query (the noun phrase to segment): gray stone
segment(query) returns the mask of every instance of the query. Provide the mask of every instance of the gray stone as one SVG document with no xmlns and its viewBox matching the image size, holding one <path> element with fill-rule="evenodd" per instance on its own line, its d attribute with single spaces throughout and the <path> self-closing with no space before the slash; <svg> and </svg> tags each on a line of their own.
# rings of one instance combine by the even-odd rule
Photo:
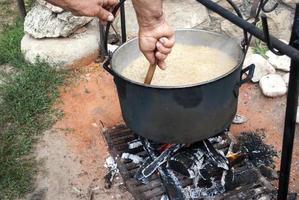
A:
<svg viewBox="0 0 299 200">
<path fill-rule="evenodd" d="M 202 24 L 209 23 L 210 20 L 207 9 L 203 5 L 199 4 L 196 0 L 183 0 L 185 1 L 177 0 L 163 0 L 163 11 L 166 17 L 167 23 L 175 29 L 184 28 L 191 28 L 196 27 Z M 138 29 L 138 25 L 134 9 L 131 0 L 128 0 L 125 5 L 126 5 L 126 20 L 127 32 L 129 36 L 136 36 Z M 114 23 L 118 30 L 120 26 L 119 17 Z"/>
<path fill-rule="evenodd" d="M 86 32 L 78 34 L 68 38 L 52 38 L 36 39 L 27 34 L 23 38 L 21 42 L 21 49 L 24 54 L 27 61 L 34 63 L 39 59 L 47 63 L 52 66 L 66 67 L 73 66 L 81 66 L 86 65 L 96 60 L 99 54 L 99 29 L 98 25 L 97 20 L 93 20 L 95 21 L 91 23 L 87 26 Z"/>
<path fill-rule="evenodd" d="M 231 123 L 236 124 L 243 124 L 247 122 L 248 121 L 247 117 L 237 114 L 234 116 L 233 122 Z"/>
<path fill-rule="evenodd" d="M 74 33 L 74 32 L 88 23 L 94 18 L 88 17 L 79 17 L 73 16 L 71 12 L 66 12 L 56 13 L 44 5 L 39 4 L 37 3 L 28 13 L 25 19 L 24 26 L 24 31 L 31 36 L 35 38 L 50 38 L 63 37 L 67 37 Z"/>
<path fill-rule="evenodd" d="M 299 0 L 282 0 L 283 3 L 295 9 L 296 5 L 296 3 L 299 3 Z"/>
<path fill-rule="evenodd" d="M 221 23 L 221 30 L 231 37 L 234 37 L 239 39 L 240 41 L 243 37 L 243 30 L 238 27 L 230 22 L 226 20 L 223 20 Z"/>
<path fill-rule="evenodd" d="M 55 6 L 49 3 L 44 0 L 37 0 L 37 1 L 39 4 L 44 6 L 51 10 L 52 12 L 57 13 L 61 13 L 65 10 L 57 6 Z"/>
<path fill-rule="evenodd" d="M 286 84 L 281 76 L 277 74 L 270 74 L 261 78 L 259 84 L 261 88 L 264 95 L 268 97 L 273 97 L 282 96 L 286 94 L 287 93 L 287 89 Z"/>
<path fill-rule="evenodd" d="M 251 54 L 247 55 L 244 61 L 244 67 L 246 67 L 250 65 L 250 64 L 254 64 L 255 66 L 255 71 L 252 80 L 254 82 L 259 82 L 262 77 L 266 75 L 275 73 L 275 71 L 274 67 L 270 64 L 268 62 L 265 58 L 258 54 Z"/>
<path fill-rule="evenodd" d="M 266 55 L 268 58 L 269 63 L 273 65 L 276 69 L 284 71 L 289 72 L 290 70 L 291 59 L 287 56 L 283 55 L 285 56 L 279 56 L 273 53 L 269 50 L 266 53 Z"/>
<path fill-rule="evenodd" d="M 283 75 L 283 79 L 288 87 L 290 73 L 287 73 Z"/>
<path fill-rule="evenodd" d="M 221 6 L 232 11 L 233 11 L 233 9 L 231 5 L 225 0 L 216 0 L 216 4 L 217 3 Z M 233 3 L 240 8 L 242 6 L 243 2 L 243 0 L 232 0 Z M 215 3 L 215 0 L 214 1 Z"/>
<path fill-rule="evenodd" d="M 269 28 L 270 34 L 276 37 L 281 38 L 288 41 L 290 37 L 291 33 L 292 24 L 293 20 L 293 16 L 292 12 L 281 5 L 277 7 L 273 12 L 267 13 Z"/>
<path fill-rule="evenodd" d="M 297 107 L 297 112 L 296 119 L 296 123 L 299 124 L 299 107 Z"/>
</svg>

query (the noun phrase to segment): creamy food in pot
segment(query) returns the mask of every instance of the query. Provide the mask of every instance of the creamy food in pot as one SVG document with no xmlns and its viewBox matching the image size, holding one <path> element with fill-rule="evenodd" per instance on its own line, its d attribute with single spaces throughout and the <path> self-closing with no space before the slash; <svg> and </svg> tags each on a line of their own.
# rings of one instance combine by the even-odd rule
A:
<svg viewBox="0 0 299 200">
<path fill-rule="evenodd" d="M 205 46 L 194 46 L 190 45 L 176 44 L 173 48 L 171 52 L 166 60 L 167 70 L 162 70 L 157 67 L 152 81 L 151 85 L 166 86 L 176 86 L 194 84 L 210 80 L 218 77 L 232 70 L 236 65 L 237 61 L 224 52 L 218 49 Z M 123 69 L 121 73 L 124 77 L 137 82 L 143 83 L 149 66 L 149 63 L 143 55 L 136 59 L 128 66 Z"/>
</svg>

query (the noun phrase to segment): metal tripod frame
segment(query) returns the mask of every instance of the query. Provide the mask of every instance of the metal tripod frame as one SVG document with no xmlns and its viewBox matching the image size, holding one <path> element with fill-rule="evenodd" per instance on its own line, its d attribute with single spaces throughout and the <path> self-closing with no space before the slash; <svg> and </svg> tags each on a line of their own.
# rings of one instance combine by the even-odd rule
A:
<svg viewBox="0 0 299 200">
<path fill-rule="evenodd" d="M 200 3 L 212 11 L 218 14 L 232 23 L 243 29 L 244 33 L 250 33 L 249 39 L 254 36 L 267 44 L 269 50 L 278 55 L 285 55 L 291 58 L 290 75 L 288 89 L 287 99 L 285 120 L 283 138 L 283 142 L 280 167 L 279 185 L 277 199 L 279 200 L 283 200 L 287 199 L 288 194 L 290 171 L 292 159 L 294 138 L 296 125 L 296 117 L 298 102 L 299 76 L 299 4 L 296 5 L 296 9 L 291 36 L 289 44 L 284 43 L 275 37 L 270 36 L 266 17 L 262 15 L 263 30 L 258 29 L 255 25 L 242 18 L 238 12 L 237 6 L 231 5 L 237 13 L 237 15 L 210 0 L 196 0 Z M 125 43 L 127 39 L 126 30 L 125 7 L 123 1 L 120 7 L 121 35 L 122 38 L 120 42 Z M 261 10 L 266 13 L 273 11 L 277 7 L 277 3 L 270 9 L 264 8 L 268 1 L 259 0 L 260 7 L 257 12 L 258 15 Z M 103 26 L 101 26 L 101 34 L 104 31 Z M 101 43 L 101 48 L 103 51 L 103 46 Z M 228 3 L 233 3 L 228 0 Z"/>
</svg>

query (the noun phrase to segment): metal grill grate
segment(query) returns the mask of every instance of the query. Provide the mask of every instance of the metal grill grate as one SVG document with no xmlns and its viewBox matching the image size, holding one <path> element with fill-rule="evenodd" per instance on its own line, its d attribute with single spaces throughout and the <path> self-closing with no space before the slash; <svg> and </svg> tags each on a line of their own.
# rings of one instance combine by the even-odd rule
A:
<svg viewBox="0 0 299 200">
<path fill-rule="evenodd" d="M 158 173 L 152 175 L 147 184 L 143 184 L 137 181 L 134 176 L 140 165 L 121 160 L 120 157 L 122 153 L 130 151 L 128 148 L 128 143 L 138 137 L 129 129 L 123 125 L 112 127 L 103 132 L 108 145 L 110 154 L 115 158 L 121 175 L 128 190 L 132 194 L 135 199 L 150 200 L 148 199 L 160 200 L 162 195 L 165 194 L 165 188 L 162 183 L 158 174 Z M 233 183 L 230 189 L 226 192 L 220 195 L 207 198 L 205 199 L 223 199 L 227 200 L 231 199 L 259 199 L 264 196 L 267 199 L 272 199 L 275 194 L 275 189 L 267 179 L 261 175 L 260 171 L 249 162 L 244 162 L 248 164 L 239 165 L 234 168 L 234 175 L 239 179 Z M 183 187 L 193 184 L 193 181 L 178 174 L 176 174 Z M 142 149 L 144 148 L 140 148 L 133 153 L 142 156 L 146 156 L 147 152 Z M 229 148 L 229 143 L 216 146 L 217 149 Z M 214 174 L 220 178 L 221 178 L 221 174 Z"/>
</svg>

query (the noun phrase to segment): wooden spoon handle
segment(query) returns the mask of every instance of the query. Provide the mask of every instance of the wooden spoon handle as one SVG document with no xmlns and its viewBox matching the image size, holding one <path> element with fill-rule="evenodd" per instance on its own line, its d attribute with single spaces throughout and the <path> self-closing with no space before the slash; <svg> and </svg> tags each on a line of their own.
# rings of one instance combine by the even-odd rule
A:
<svg viewBox="0 0 299 200">
<path fill-rule="evenodd" d="M 156 64 L 150 64 L 145 78 L 144 83 L 150 85 L 153 78 L 156 67 Z"/>
</svg>

